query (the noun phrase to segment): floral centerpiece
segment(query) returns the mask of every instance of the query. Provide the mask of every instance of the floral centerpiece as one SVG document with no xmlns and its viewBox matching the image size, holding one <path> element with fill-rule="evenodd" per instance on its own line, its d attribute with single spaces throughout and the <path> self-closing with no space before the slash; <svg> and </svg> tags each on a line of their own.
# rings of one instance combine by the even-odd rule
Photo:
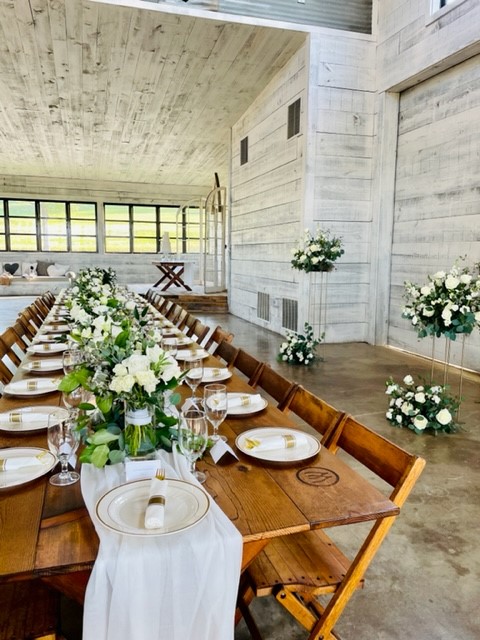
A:
<svg viewBox="0 0 480 640">
<path fill-rule="evenodd" d="M 293 250 L 293 257 L 291 263 L 294 269 L 310 272 L 332 271 L 334 263 L 344 252 L 340 238 L 332 237 L 329 231 L 323 231 L 318 228 L 314 236 L 307 228 L 303 238 L 303 246 Z"/>
<path fill-rule="evenodd" d="M 391 397 L 386 415 L 387 420 L 395 427 L 406 427 L 418 434 L 424 433 L 426 430 L 435 433 L 442 432 L 451 433 L 457 431 L 458 425 L 454 417 L 459 407 L 459 399 L 449 394 L 446 386 L 422 384 L 415 384 L 413 376 L 407 375 L 403 380 L 404 386 L 394 382 L 390 377 L 386 382 L 386 394 Z"/>
<path fill-rule="evenodd" d="M 281 344 L 278 359 L 291 364 L 301 364 L 307 366 L 313 362 L 315 358 L 315 350 L 317 345 L 320 344 L 323 335 L 318 339 L 314 337 L 313 328 L 309 323 L 305 323 L 304 328 L 304 335 L 297 332 L 288 330 L 286 333 L 286 340 Z"/>
<path fill-rule="evenodd" d="M 415 329 L 420 338 L 430 335 L 438 337 L 443 335 L 454 341 L 459 334 L 470 334 L 476 326 L 480 326 L 480 283 L 479 264 L 475 265 L 476 273 L 455 264 L 449 272 L 439 271 L 432 276 L 428 276 L 428 283 L 422 286 L 415 285 L 409 281 L 405 282 L 405 296 L 407 303 L 403 310 L 403 317 L 408 318 Z"/>
<path fill-rule="evenodd" d="M 177 418 L 169 414 L 165 402 L 167 393 L 178 385 L 181 373 L 176 360 L 159 347 L 161 336 L 158 329 L 148 323 L 148 307 L 120 289 L 112 289 L 112 285 L 97 280 L 94 293 L 83 306 L 86 287 L 70 292 L 70 308 L 74 325 L 70 338 L 77 343 L 83 354 L 84 363 L 62 379 L 59 388 L 66 393 L 82 385 L 94 398 L 93 403 L 83 403 L 80 407 L 84 412 L 79 422 L 79 428 L 86 446 L 79 457 L 82 462 L 90 462 L 99 467 L 123 461 L 127 455 L 135 456 L 161 447 L 171 451 L 172 441 L 176 436 Z M 169 402 L 177 401 L 174 396 Z"/>
</svg>

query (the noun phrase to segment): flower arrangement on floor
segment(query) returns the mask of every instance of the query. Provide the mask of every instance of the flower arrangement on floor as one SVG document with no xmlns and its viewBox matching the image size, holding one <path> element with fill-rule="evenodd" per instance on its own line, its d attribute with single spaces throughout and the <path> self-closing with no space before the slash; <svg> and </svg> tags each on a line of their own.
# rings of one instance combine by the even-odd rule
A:
<svg viewBox="0 0 480 640">
<path fill-rule="evenodd" d="M 409 281 L 405 282 L 405 297 L 407 303 L 403 310 L 403 317 L 408 318 L 417 332 L 419 339 L 430 335 L 438 337 L 442 335 L 454 341 L 459 334 L 470 334 L 476 326 L 480 326 L 480 263 L 475 265 L 473 272 L 466 268 L 460 268 L 456 262 L 449 272 L 439 271 L 432 276 L 428 276 L 428 284 L 421 286 L 415 285 Z"/>
<path fill-rule="evenodd" d="M 315 360 L 315 350 L 317 346 L 323 338 L 323 335 L 318 339 L 314 337 L 313 328 L 309 323 L 305 323 L 304 328 L 304 335 L 297 332 L 288 330 L 286 333 L 286 340 L 281 344 L 278 357 L 279 361 L 295 364 L 309 365 Z"/>
<path fill-rule="evenodd" d="M 323 231 L 318 228 L 314 236 L 307 228 L 303 238 L 303 246 L 293 250 L 293 258 L 291 262 L 294 269 L 309 272 L 331 271 L 334 267 L 334 263 L 344 252 L 340 238 L 332 237 L 329 231 Z"/>
<path fill-rule="evenodd" d="M 391 397 L 386 416 L 387 420 L 395 427 L 407 427 L 419 435 L 427 430 L 436 434 L 440 432 L 452 433 L 457 430 L 458 425 L 454 417 L 459 407 L 459 399 L 449 394 L 447 386 L 420 384 L 415 384 L 413 377 L 408 374 L 403 380 L 404 386 L 394 382 L 390 377 L 386 382 L 386 394 Z"/>
<path fill-rule="evenodd" d="M 145 305 L 139 310 L 140 305 L 144 303 L 125 293 L 106 292 L 103 288 L 112 286 L 97 282 L 97 287 L 105 293 L 93 303 L 89 300 L 88 311 L 82 308 L 84 289 L 71 293 L 71 310 L 75 325 L 71 333 L 71 339 L 79 344 L 85 362 L 63 378 L 59 386 L 60 390 L 67 393 L 81 386 L 94 397 L 94 402 L 83 403 L 80 407 L 83 411 L 78 425 L 86 446 L 80 456 L 81 462 L 89 462 L 98 467 L 123 461 L 126 456 L 146 453 L 157 448 L 171 449 L 176 433 L 177 418 L 169 414 L 165 405 L 168 392 L 178 386 L 181 372 L 176 360 L 158 346 L 161 336 L 158 328 L 152 327 L 147 323 L 148 309 Z M 176 397 L 169 397 L 172 404 L 177 401 Z"/>
</svg>

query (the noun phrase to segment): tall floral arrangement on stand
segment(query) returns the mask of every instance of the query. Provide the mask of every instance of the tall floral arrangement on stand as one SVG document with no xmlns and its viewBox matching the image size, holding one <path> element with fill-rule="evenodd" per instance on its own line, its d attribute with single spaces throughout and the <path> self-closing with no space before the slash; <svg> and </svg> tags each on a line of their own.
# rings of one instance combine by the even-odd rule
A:
<svg viewBox="0 0 480 640">
<path fill-rule="evenodd" d="M 136 455 L 159 448 L 171 449 L 176 430 L 177 418 L 168 412 L 165 396 L 178 385 L 181 372 L 175 359 L 158 347 L 161 337 L 160 330 L 148 322 L 149 310 L 143 301 L 125 291 L 97 281 L 87 303 L 83 303 L 85 291 L 90 285 L 70 291 L 70 310 L 74 324 L 70 336 L 82 351 L 84 362 L 62 380 L 59 389 L 68 392 L 82 385 L 91 395 L 94 401 L 80 405 L 84 412 L 79 424 L 85 444 L 80 460 L 100 467 L 122 461 L 128 455 Z"/>
<path fill-rule="evenodd" d="M 388 421 L 395 426 L 406 426 L 417 433 L 427 431 L 452 433 L 458 429 L 458 411 L 461 401 L 461 388 L 463 372 L 463 353 L 465 337 L 471 334 L 475 327 L 480 327 L 480 265 L 477 264 L 471 269 L 459 265 L 460 258 L 448 272 L 440 271 L 427 277 L 428 283 L 419 286 L 409 281 L 405 282 L 405 294 L 406 304 L 403 309 L 402 316 L 409 319 L 419 338 L 432 337 L 432 368 L 430 384 L 415 385 L 411 376 L 407 375 L 404 379 L 405 387 L 398 384 L 391 378 L 386 381 L 388 395 L 392 396 L 386 415 Z M 459 397 L 452 396 L 446 383 L 446 376 L 449 363 L 450 342 L 456 340 L 460 335 L 463 339 Z M 445 345 L 445 362 L 444 385 L 438 385 L 433 382 L 435 339 L 443 336 L 446 340 Z"/>
<path fill-rule="evenodd" d="M 335 261 L 345 253 L 342 247 L 342 242 L 340 238 L 331 235 L 329 230 L 323 231 L 318 227 L 314 235 L 309 229 L 305 230 L 304 236 L 300 247 L 293 250 L 293 256 L 291 263 L 294 269 L 306 272 L 319 272 L 323 271 L 327 272 L 333 269 Z"/>
</svg>

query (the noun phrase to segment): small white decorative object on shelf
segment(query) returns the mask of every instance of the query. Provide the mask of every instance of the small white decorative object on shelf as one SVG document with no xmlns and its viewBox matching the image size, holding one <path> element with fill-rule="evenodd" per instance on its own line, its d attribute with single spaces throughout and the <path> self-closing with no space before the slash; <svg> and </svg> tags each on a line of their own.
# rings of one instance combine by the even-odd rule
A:
<svg viewBox="0 0 480 640">
<path fill-rule="evenodd" d="M 162 237 L 161 246 L 161 253 L 164 254 L 170 254 L 172 253 L 171 244 L 168 232 L 164 232 Z"/>
</svg>

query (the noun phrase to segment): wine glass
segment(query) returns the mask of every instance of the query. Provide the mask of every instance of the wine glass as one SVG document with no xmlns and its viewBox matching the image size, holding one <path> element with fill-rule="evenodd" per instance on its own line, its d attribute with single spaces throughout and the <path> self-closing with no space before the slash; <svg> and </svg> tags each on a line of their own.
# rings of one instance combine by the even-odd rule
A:
<svg viewBox="0 0 480 640">
<path fill-rule="evenodd" d="M 83 360 L 81 351 L 77 349 L 69 349 L 64 352 L 62 358 L 63 372 L 67 375 L 75 370 L 77 366 L 81 364 Z"/>
<path fill-rule="evenodd" d="M 190 466 L 190 471 L 201 484 L 206 480 L 206 474 L 200 471 L 196 470 L 195 465 L 197 459 L 201 457 L 206 448 L 208 439 L 208 423 L 204 411 L 196 408 L 189 408 L 182 412 L 181 417 L 181 422 L 179 426 L 178 442 L 181 451 L 188 461 Z"/>
<path fill-rule="evenodd" d="M 81 386 L 79 386 L 69 392 L 65 391 L 62 394 L 62 399 L 63 403 L 70 413 L 73 418 L 77 418 L 79 414 L 81 404 L 86 401 L 87 397 L 86 390 Z"/>
<path fill-rule="evenodd" d="M 61 461 L 61 471 L 51 477 L 49 481 L 52 485 L 61 486 L 65 486 L 76 483 L 80 477 L 78 472 L 68 470 L 68 460 L 73 455 L 79 446 L 78 435 L 75 430 L 75 422 L 70 416 L 66 418 L 61 414 L 53 412 L 48 417 L 47 437 L 49 450 Z"/>
<path fill-rule="evenodd" d="M 194 398 L 196 390 L 200 383 L 203 377 L 203 359 L 196 357 L 193 354 L 191 357 L 183 361 L 183 370 L 185 374 L 184 380 L 191 389 L 192 393 L 191 397 Z"/>
<path fill-rule="evenodd" d="M 176 337 L 172 336 L 168 336 L 161 339 L 161 347 L 164 352 L 174 357 L 177 355 L 178 341 Z"/>
<path fill-rule="evenodd" d="M 227 392 L 225 384 L 207 384 L 204 389 L 204 405 L 206 417 L 213 427 L 213 433 L 210 439 L 215 442 L 221 439 L 222 440 L 226 441 L 226 437 L 217 433 L 220 425 L 224 420 L 227 414 Z"/>
</svg>

